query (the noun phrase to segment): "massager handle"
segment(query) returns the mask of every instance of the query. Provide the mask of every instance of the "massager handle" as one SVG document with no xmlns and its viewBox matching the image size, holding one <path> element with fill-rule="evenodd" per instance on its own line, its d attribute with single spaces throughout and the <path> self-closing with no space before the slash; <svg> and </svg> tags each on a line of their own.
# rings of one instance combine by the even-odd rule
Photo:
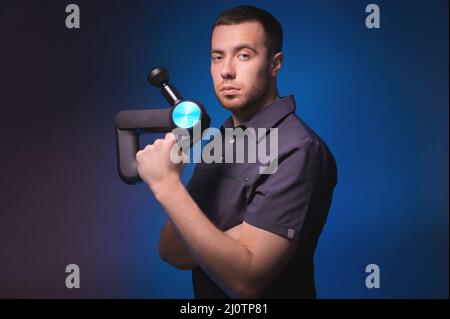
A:
<svg viewBox="0 0 450 319">
<path fill-rule="evenodd" d="M 174 128 L 167 125 L 172 122 L 171 113 L 173 108 L 154 108 L 156 109 L 134 110 L 128 110 L 122 111 L 117 114 L 115 118 L 115 122 L 116 128 L 123 130 L 140 130 L 140 133 L 146 133 L 169 132 Z"/>
<path fill-rule="evenodd" d="M 172 131 L 173 127 L 171 116 L 172 108 L 165 108 L 161 109 L 129 110 L 119 112 L 116 116 L 115 120 L 116 132 L 117 154 L 118 171 L 121 179 L 126 183 L 131 185 L 140 183 L 142 181 L 138 173 L 136 159 L 136 154 L 139 150 L 139 136 L 143 133 L 166 133 Z"/>
</svg>

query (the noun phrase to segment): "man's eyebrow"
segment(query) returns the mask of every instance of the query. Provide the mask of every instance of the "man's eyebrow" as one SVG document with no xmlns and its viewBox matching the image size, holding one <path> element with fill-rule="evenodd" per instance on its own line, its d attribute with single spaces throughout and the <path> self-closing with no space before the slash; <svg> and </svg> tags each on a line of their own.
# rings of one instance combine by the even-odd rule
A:
<svg viewBox="0 0 450 319">
<path fill-rule="evenodd" d="M 234 48 L 234 51 L 237 52 L 243 49 L 248 49 L 254 52 L 255 53 L 257 53 L 257 51 L 255 47 L 249 44 L 243 44 L 241 45 L 240 45 Z"/>
<path fill-rule="evenodd" d="M 233 52 L 237 52 L 243 49 L 248 49 L 254 52 L 255 53 L 257 53 L 257 51 L 255 47 L 249 44 L 242 44 L 233 48 Z M 223 50 L 219 49 L 214 49 L 214 47 L 211 51 L 211 54 L 217 53 L 218 54 L 223 54 L 224 52 Z"/>
<path fill-rule="evenodd" d="M 224 51 L 219 49 L 212 49 L 211 52 L 211 54 L 215 53 L 222 54 L 224 53 Z"/>
</svg>

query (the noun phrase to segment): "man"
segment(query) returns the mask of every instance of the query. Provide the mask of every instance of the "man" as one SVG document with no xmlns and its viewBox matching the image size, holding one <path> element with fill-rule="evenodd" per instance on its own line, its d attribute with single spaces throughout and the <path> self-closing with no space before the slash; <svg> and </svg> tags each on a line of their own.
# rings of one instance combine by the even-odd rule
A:
<svg viewBox="0 0 450 319">
<path fill-rule="evenodd" d="M 228 163 L 198 163 L 186 190 L 180 179 L 181 165 L 172 163 L 169 154 L 176 138 L 170 133 L 137 153 L 138 171 L 166 212 L 169 218 L 161 233 L 159 252 L 163 260 L 180 269 L 192 269 L 195 298 L 315 298 L 313 255 L 331 203 L 333 189 L 337 182 L 335 161 L 326 145 L 295 113 L 294 97 L 279 98 L 276 77 L 282 65 L 282 28 L 278 21 L 269 13 L 253 6 L 242 6 L 224 12 L 216 21 L 212 34 L 211 71 L 215 92 L 221 104 L 232 113 L 221 129 L 237 127 L 244 128 L 276 128 L 278 132 L 278 169 L 272 174 L 260 174 L 257 163 L 232 164 Z M 224 140 L 224 150 L 235 147 L 235 139 Z"/>
</svg>

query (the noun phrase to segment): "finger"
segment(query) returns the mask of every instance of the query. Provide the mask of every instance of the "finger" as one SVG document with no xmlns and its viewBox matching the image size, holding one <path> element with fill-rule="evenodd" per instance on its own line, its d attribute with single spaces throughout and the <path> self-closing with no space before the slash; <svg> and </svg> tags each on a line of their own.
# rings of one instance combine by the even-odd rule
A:
<svg viewBox="0 0 450 319">
<path fill-rule="evenodd" d="M 165 137 L 166 140 L 176 141 L 176 136 L 171 132 L 170 132 L 166 134 Z"/>
<path fill-rule="evenodd" d="M 150 144 L 146 146 L 145 149 L 145 150 L 150 151 L 152 151 L 154 147 L 154 144 Z"/>
</svg>

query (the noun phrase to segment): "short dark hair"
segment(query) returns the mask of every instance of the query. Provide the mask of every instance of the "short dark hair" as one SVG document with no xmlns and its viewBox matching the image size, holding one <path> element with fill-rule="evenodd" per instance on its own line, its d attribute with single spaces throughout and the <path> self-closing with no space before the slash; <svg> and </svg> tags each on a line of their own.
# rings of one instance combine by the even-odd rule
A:
<svg viewBox="0 0 450 319">
<path fill-rule="evenodd" d="M 217 26 L 226 25 L 233 25 L 248 22 L 257 22 L 261 24 L 266 34 L 266 43 L 269 54 L 275 54 L 282 51 L 283 34 L 282 27 L 278 20 L 270 13 L 264 10 L 254 6 L 245 5 L 232 8 L 225 11 L 217 18 L 213 26 L 213 31 Z"/>
</svg>

